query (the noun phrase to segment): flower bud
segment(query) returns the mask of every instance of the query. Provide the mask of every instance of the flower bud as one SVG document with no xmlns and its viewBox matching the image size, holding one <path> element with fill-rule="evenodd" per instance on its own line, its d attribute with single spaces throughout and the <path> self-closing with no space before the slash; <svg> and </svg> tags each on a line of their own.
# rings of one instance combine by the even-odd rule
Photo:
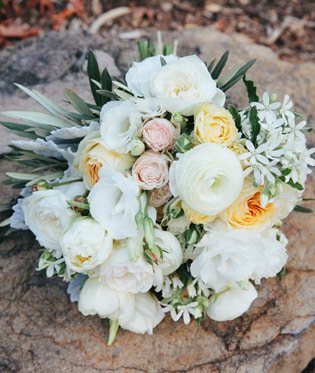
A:
<svg viewBox="0 0 315 373">
<path fill-rule="evenodd" d="M 135 144 L 131 150 L 131 155 L 135 156 L 139 156 L 144 152 L 145 148 L 145 146 L 143 142 L 139 140 L 137 140 L 136 139 Z"/>
</svg>

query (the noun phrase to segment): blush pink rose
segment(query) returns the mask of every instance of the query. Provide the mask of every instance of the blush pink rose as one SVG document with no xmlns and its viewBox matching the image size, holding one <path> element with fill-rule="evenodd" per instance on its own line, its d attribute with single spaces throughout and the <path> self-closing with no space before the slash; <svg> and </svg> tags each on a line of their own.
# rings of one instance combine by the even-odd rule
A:
<svg viewBox="0 0 315 373">
<path fill-rule="evenodd" d="M 176 130 L 172 123 L 166 119 L 160 118 L 154 118 L 146 123 L 143 128 L 143 140 L 147 146 L 151 149 L 156 152 L 172 148 L 176 134 Z"/>
<path fill-rule="evenodd" d="M 168 168 L 167 157 L 164 155 L 150 151 L 147 151 L 139 157 L 133 166 L 132 173 L 138 184 L 143 190 L 152 190 L 156 188 L 160 188 L 168 183 Z"/>
<path fill-rule="evenodd" d="M 151 192 L 150 199 L 149 201 L 152 206 L 157 208 L 163 205 L 172 197 L 172 193 L 171 192 L 168 184 L 167 184 L 162 187 L 157 189 L 155 189 Z"/>
</svg>

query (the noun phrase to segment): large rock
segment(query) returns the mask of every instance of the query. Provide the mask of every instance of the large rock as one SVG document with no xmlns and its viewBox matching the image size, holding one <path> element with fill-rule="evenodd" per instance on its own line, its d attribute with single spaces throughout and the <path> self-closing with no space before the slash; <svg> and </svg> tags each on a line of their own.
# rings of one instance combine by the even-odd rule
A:
<svg viewBox="0 0 315 373">
<path fill-rule="evenodd" d="M 294 212 L 285 223 L 284 229 L 289 239 L 289 259 L 286 276 L 281 280 L 276 278 L 265 281 L 259 287 L 259 297 L 246 315 L 228 323 L 218 323 L 207 319 L 198 326 L 193 322 L 187 327 L 181 322 L 174 323 L 167 317 L 156 329 L 153 336 L 136 335 L 125 331 L 120 331 L 113 347 L 106 346 L 108 322 L 96 317 L 84 317 L 78 312 L 76 304 L 70 303 L 63 283 L 58 279 L 46 279 L 45 274 L 34 271 L 40 249 L 28 233 L 18 234 L 1 243 L 0 259 L 1 293 L 0 314 L 0 371 L 73 372 L 115 371 L 121 372 L 138 371 L 151 372 L 172 371 L 219 372 L 297 372 L 304 368 L 315 354 L 314 301 L 315 278 L 314 271 L 314 215 Z M 42 38 L 18 44 L 0 53 L 1 109 L 30 108 L 30 101 L 21 93 L 10 88 L 11 81 L 16 81 L 33 85 L 51 98 L 61 101 L 61 91 L 66 87 L 73 88 L 83 96 L 87 98 L 87 81 L 81 70 L 83 63 L 81 56 L 87 46 L 110 53 L 115 58 L 120 69 L 126 68 L 132 54 L 130 43 L 108 40 L 81 34 L 50 34 Z M 283 94 L 288 92 L 295 99 L 298 109 L 308 115 L 314 112 L 314 83 L 315 67 L 311 64 L 295 65 L 279 61 L 270 49 L 252 44 L 248 40 L 236 35 L 227 36 L 208 29 L 202 29 L 167 35 L 168 39 L 178 37 L 181 53 L 200 53 L 205 60 L 219 56 L 225 49 L 231 49 L 231 63 L 240 63 L 252 58 L 259 59 L 249 75 L 258 83 L 260 94 L 265 89 Z M 231 91 L 231 100 L 239 104 L 246 104 L 244 89 Z M 1 186 L 2 200 L 8 200 L 12 194 L 10 188 Z M 2 151 L 9 138 L 0 129 Z M 314 197 L 314 186 L 309 182 L 306 197 Z M 0 163 L 1 174 L 10 167 L 4 161 Z M 308 202 L 308 207 L 315 207 L 314 203 Z"/>
</svg>

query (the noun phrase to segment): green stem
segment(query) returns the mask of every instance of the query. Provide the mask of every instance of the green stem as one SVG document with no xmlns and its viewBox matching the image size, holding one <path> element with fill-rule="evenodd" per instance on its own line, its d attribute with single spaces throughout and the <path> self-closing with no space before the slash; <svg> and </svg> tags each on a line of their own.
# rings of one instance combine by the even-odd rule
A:
<svg viewBox="0 0 315 373">
<path fill-rule="evenodd" d="M 112 345 L 112 344 L 114 341 L 118 331 L 119 325 L 118 320 L 110 320 L 109 323 L 109 328 L 108 345 Z"/>
</svg>

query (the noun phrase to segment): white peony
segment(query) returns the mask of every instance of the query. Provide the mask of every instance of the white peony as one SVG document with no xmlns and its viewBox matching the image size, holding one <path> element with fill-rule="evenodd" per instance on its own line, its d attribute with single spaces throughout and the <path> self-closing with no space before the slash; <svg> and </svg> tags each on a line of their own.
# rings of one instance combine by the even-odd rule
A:
<svg viewBox="0 0 315 373">
<path fill-rule="evenodd" d="M 218 292 L 227 286 L 231 282 L 245 281 L 249 279 L 260 264 L 265 262 L 264 247 L 261 242 L 261 237 L 258 233 L 250 231 L 242 230 L 217 231 L 213 230 L 205 234 L 201 240 L 195 247 L 202 248 L 202 253 L 191 263 L 191 272 L 192 276 L 201 280 L 208 286 Z"/>
<path fill-rule="evenodd" d="M 195 55 L 179 58 L 175 58 L 174 56 L 164 57 L 166 64 L 162 65 L 160 56 L 148 58 L 141 62 L 136 64 L 127 72 L 126 77 L 127 85 L 137 96 L 152 97 L 157 98 L 163 107 L 170 112 L 180 112 L 185 115 L 193 115 L 196 105 L 205 102 L 213 102 L 223 107 L 225 100 L 225 95 L 221 90 L 216 87 L 216 83 L 212 78 L 205 65 L 201 59 Z"/>
<path fill-rule="evenodd" d="M 247 288 L 243 290 L 240 286 L 234 285 L 222 292 L 222 293 L 213 295 L 210 299 L 210 304 L 207 310 L 207 315 L 212 319 L 216 321 L 223 321 L 232 320 L 240 316 L 247 311 L 251 304 L 257 297 L 257 292 L 254 286 L 250 283 L 248 283 Z"/>
<path fill-rule="evenodd" d="M 270 229 L 265 231 L 260 234 L 263 247 L 264 260 L 261 261 L 255 269 L 251 277 L 255 282 L 256 284 L 260 284 L 261 279 L 264 278 L 274 277 L 278 273 L 279 273 L 284 266 L 287 260 L 288 256 L 285 248 L 287 244 L 287 240 L 282 232 L 276 229 Z"/>
<path fill-rule="evenodd" d="M 81 217 L 74 220 L 72 224 L 65 230 L 60 239 L 60 244 L 66 264 L 71 269 L 76 272 L 85 273 L 103 263 L 108 257 L 112 251 L 113 247 L 113 241 L 104 228 L 103 228 L 94 220 L 87 217 Z"/>
<path fill-rule="evenodd" d="M 156 55 L 158 56 L 149 57 L 140 62 L 134 62 L 131 68 L 127 72 L 125 76 L 128 88 L 130 89 L 135 96 L 142 97 L 151 97 L 151 84 L 152 76 L 160 70 L 162 66 L 161 63 L 161 55 Z M 162 56 L 165 61 L 169 63 L 177 59 L 177 57 L 173 55 L 167 56 Z"/>
<path fill-rule="evenodd" d="M 88 278 L 84 284 L 79 296 L 78 309 L 84 316 L 93 315 L 97 315 L 102 318 L 108 318 L 112 320 L 119 320 L 119 322 L 126 323 L 131 319 L 135 311 L 135 298 L 133 294 L 115 292 L 107 287 L 104 282 L 97 278 Z"/>
<path fill-rule="evenodd" d="M 168 275 L 172 273 L 182 264 L 183 260 L 183 252 L 181 247 L 176 237 L 170 232 L 159 229 L 154 229 L 154 244 L 161 248 L 163 252 L 163 262 L 158 265 L 158 268 L 162 271 L 163 275 Z"/>
<path fill-rule="evenodd" d="M 153 268 L 144 258 L 143 254 L 136 257 L 138 258 L 131 258 L 128 242 L 123 242 L 120 247 L 115 248 L 113 252 L 103 265 L 100 266 L 95 272 L 96 276 L 104 280 L 104 281 L 109 288 L 122 294 L 122 292 L 135 294 L 141 292 L 143 293 L 148 291 L 152 287 L 154 278 Z"/>
<path fill-rule="evenodd" d="M 119 320 L 119 324 L 124 328 L 135 333 L 143 334 L 145 333 L 152 334 L 155 327 L 161 322 L 165 315 L 157 299 L 154 295 L 148 293 L 142 294 L 140 293 L 135 295 L 135 308 L 133 314 L 131 314 L 131 318 L 126 322 Z"/>
<path fill-rule="evenodd" d="M 142 123 L 141 115 L 133 101 L 127 100 L 125 101 L 112 101 L 104 105 L 101 111 L 100 118 L 100 132 L 104 145 L 109 149 L 121 153 L 128 153 L 137 143 L 137 132 L 141 129 Z"/>
<path fill-rule="evenodd" d="M 88 197 L 88 201 L 90 205 L 90 212 L 93 218 L 105 228 L 114 239 L 122 239 L 136 236 L 137 232 L 137 227 L 135 217 L 139 209 L 139 204 L 138 197 L 139 191 L 137 183 L 130 177 L 126 177 L 120 173 L 116 172 L 109 168 L 102 168 L 99 173 L 100 179 L 93 187 Z"/>
<path fill-rule="evenodd" d="M 206 143 L 197 146 L 183 154 L 178 161 L 173 162 L 169 172 L 170 184 L 170 188 L 174 196 L 179 196 L 185 203 L 190 208 L 198 213 L 211 216 L 220 213 L 234 202 L 240 193 L 242 189 L 244 177 L 241 165 L 237 157 L 232 151 L 217 144 L 210 143 Z"/>
<path fill-rule="evenodd" d="M 76 215 L 74 211 L 70 209 L 67 203 L 68 197 L 57 190 L 48 189 L 35 192 L 23 200 L 22 207 L 26 224 L 34 234 L 39 243 L 47 249 L 53 252 L 55 257 L 59 258 L 61 255 L 61 249 L 59 243 L 59 239 L 63 231 L 70 223 Z"/>
</svg>

